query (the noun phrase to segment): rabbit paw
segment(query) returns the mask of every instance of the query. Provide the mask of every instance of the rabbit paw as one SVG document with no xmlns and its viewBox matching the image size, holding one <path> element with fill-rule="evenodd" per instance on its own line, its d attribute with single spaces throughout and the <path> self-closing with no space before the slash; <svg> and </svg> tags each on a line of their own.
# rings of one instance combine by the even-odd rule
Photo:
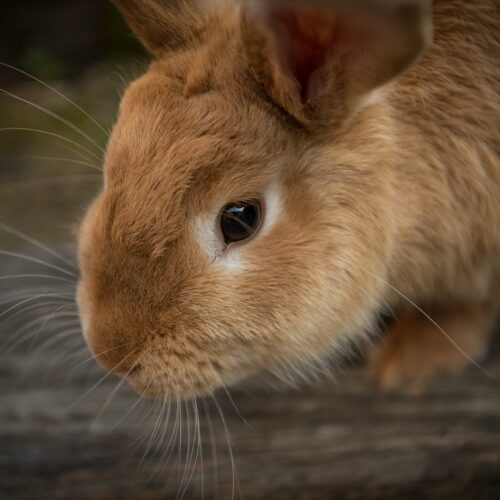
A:
<svg viewBox="0 0 500 500">
<path fill-rule="evenodd" d="M 383 389 L 411 388 L 418 389 L 436 375 L 459 373 L 473 360 L 479 359 L 486 351 L 487 337 L 493 325 L 490 314 L 480 308 L 471 308 L 450 309 L 434 311 L 428 315 L 433 321 L 418 311 L 406 311 L 389 329 L 382 343 L 375 351 L 371 359 L 371 365 L 373 376 L 377 385 Z"/>
</svg>

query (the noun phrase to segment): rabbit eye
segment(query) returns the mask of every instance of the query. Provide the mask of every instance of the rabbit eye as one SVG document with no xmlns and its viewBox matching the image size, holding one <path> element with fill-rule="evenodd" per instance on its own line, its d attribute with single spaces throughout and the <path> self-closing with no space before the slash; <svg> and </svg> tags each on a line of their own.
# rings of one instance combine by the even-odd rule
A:
<svg viewBox="0 0 500 500">
<path fill-rule="evenodd" d="M 221 212 L 220 219 L 220 227 L 224 240 L 227 245 L 248 239 L 254 235 L 259 228 L 261 220 L 261 214 L 262 212 L 260 203 L 255 199 L 250 201 L 238 202 L 226 205 Z"/>
</svg>

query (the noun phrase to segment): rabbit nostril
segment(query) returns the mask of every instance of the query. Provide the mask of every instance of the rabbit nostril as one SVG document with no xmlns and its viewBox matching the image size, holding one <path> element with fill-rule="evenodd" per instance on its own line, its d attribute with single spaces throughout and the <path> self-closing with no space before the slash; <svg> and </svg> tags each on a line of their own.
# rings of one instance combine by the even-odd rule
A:
<svg viewBox="0 0 500 500">
<path fill-rule="evenodd" d="M 128 375 L 129 376 L 131 376 L 138 372 L 142 369 L 142 365 L 139 363 L 133 367 L 130 371 Z"/>
</svg>

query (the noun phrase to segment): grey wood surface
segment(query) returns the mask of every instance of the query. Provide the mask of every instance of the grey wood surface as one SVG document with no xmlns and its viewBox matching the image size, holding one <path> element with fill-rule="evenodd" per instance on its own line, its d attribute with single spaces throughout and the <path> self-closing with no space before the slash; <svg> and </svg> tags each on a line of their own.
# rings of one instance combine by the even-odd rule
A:
<svg viewBox="0 0 500 500">
<path fill-rule="evenodd" d="M 327 380 L 311 388 L 272 390 L 262 383 L 250 383 L 231 392 L 232 402 L 224 390 L 216 396 L 231 438 L 235 466 L 234 497 L 249 499 L 461 499 L 500 499 L 500 384 L 473 367 L 461 377 L 440 380 L 419 394 L 381 394 L 372 387 L 362 367 L 351 367 L 333 382 Z M 162 405 L 138 399 L 125 385 L 117 386 L 119 379 L 110 377 L 86 394 L 104 374 L 92 361 L 77 367 L 88 355 L 82 350 L 79 357 L 70 357 L 71 350 L 83 344 L 77 335 L 64 343 L 55 336 L 46 348 L 24 344 L 8 352 L 5 340 L 15 334 L 23 317 L 3 324 L 0 360 L 0 499 L 165 499 L 232 498 L 233 478 L 227 435 L 216 405 L 211 401 L 199 401 L 201 448 L 196 438 L 194 408 L 181 406 L 182 428 L 174 425 L 176 409 L 171 407 L 169 423 L 156 429 L 156 436 L 150 439 Z M 491 352 L 482 364 L 500 379 L 500 350 L 496 339 Z M 54 327 L 46 324 L 43 341 L 50 341 Z M 176 434 L 176 446 L 167 447 L 171 434 Z M 158 444 L 143 457 L 150 444 Z"/>
</svg>

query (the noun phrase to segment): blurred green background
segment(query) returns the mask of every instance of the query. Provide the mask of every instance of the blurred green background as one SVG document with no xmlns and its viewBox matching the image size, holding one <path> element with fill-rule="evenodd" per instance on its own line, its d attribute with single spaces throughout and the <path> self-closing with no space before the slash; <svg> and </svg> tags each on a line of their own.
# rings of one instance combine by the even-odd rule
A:
<svg viewBox="0 0 500 500">
<path fill-rule="evenodd" d="M 80 219 L 89 200 L 100 188 L 102 151 L 114 119 L 119 98 L 127 82 L 147 65 L 147 57 L 110 2 L 99 0 L 48 1 L 22 0 L 2 2 L 2 14 L 0 24 L 0 156 L 0 221 L 51 244 L 62 245 L 74 241 L 74 228 Z M 20 241 L 0 231 L 0 247 L 16 247 Z M 53 87 L 54 91 L 21 71 Z"/>
</svg>

